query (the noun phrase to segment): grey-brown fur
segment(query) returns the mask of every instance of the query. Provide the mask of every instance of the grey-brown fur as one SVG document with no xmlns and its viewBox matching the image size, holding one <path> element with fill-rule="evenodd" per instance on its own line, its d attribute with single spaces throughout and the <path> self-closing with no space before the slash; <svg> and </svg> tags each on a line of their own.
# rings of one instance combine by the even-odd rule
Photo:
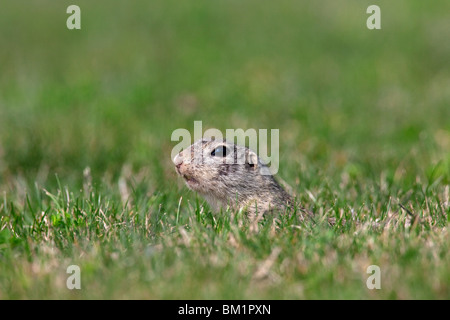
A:
<svg viewBox="0 0 450 320">
<path fill-rule="evenodd" d="M 202 195 L 208 202 L 213 210 L 217 211 L 228 206 L 234 209 L 246 209 L 251 214 L 266 212 L 271 209 L 283 210 L 293 205 L 293 199 L 279 184 L 269 172 L 268 168 L 252 150 L 224 141 L 202 139 L 196 142 L 188 148 L 179 153 L 173 160 L 178 174 L 183 177 L 188 187 Z M 223 146 L 227 147 L 226 157 L 211 155 L 212 151 Z"/>
</svg>

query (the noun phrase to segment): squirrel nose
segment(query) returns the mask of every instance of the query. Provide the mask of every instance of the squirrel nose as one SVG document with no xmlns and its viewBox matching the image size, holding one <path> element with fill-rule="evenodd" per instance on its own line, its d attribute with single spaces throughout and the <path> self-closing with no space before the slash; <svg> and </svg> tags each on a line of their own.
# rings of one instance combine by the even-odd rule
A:
<svg viewBox="0 0 450 320">
<path fill-rule="evenodd" d="M 173 161 L 173 162 L 177 168 L 179 168 L 183 162 L 183 159 L 181 155 L 180 154 L 182 153 L 177 154 L 174 158 Z"/>
</svg>

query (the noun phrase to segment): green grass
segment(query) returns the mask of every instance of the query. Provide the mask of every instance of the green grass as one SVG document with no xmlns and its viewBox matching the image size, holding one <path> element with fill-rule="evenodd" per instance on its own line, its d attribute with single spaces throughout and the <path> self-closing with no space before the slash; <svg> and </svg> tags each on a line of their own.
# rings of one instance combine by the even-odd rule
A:
<svg viewBox="0 0 450 320">
<path fill-rule="evenodd" d="M 182 1 L 136 1 L 121 3 L 77 1 L 82 13 L 82 30 L 70 31 L 65 28 L 67 1 L 44 1 L 25 3 L 5 0 L 0 11 L 0 281 L 0 299 L 89 299 L 93 298 L 206 299 L 450 299 L 449 215 L 450 209 L 450 47 L 448 43 L 450 8 L 449 1 L 377 1 L 382 13 L 382 30 L 369 31 L 366 27 L 368 1 Z M 280 129 L 280 176 L 291 185 L 299 202 L 316 213 L 315 222 L 302 221 L 298 214 L 276 214 L 252 223 L 243 212 L 212 213 L 207 204 L 184 186 L 173 169 L 170 154 L 176 143 L 169 140 L 173 129 L 185 128 L 193 132 L 193 120 L 203 120 L 203 129 L 251 128 Z M 77 264 L 81 269 L 81 290 L 68 290 L 66 267 Z M 366 285 L 368 265 L 378 265 L 381 270 L 381 290 L 369 290 Z M 325 222 L 332 217 L 338 221 L 332 228 Z"/>
</svg>

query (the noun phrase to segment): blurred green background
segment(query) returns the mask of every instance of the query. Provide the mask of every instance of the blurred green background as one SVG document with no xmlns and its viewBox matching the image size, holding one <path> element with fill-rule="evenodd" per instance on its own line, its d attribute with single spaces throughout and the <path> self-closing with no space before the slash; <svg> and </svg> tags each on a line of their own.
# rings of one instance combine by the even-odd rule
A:
<svg viewBox="0 0 450 320">
<path fill-rule="evenodd" d="M 141 261 L 142 251 L 124 254 L 143 270 L 154 270 L 151 294 L 144 285 L 131 293 L 126 285 L 133 282 L 125 274 L 127 258 L 113 266 L 116 242 L 101 237 L 108 232 L 99 230 L 83 270 L 90 270 L 94 290 L 83 292 L 89 296 L 124 297 L 112 289 L 118 282 L 103 286 L 94 280 L 114 274 L 128 297 L 174 298 L 189 290 L 196 298 L 371 297 L 352 276 L 336 283 L 331 275 L 367 261 L 366 251 L 393 263 L 399 269 L 391 275 L 392 291 L 384 291 L 377 297 L 448 297 L 448 274 L 447 235 L 437 235 L 436 263 L 422 251 L 426 237 L 420 235 L 410 251 L 402 233 L 392 246 L 389 237 L 380 239 L 380 247 L 372 251 L 372 237 L 353 240 L 353 229 L 341 239 L 340 231 L 296 238 L 286 227 L 287 238 L 261 235 L 254 246 L 237 238 L 236 252 L 231 250 L 226 233 L 211 233 L 209 222 L 187 223 L 213 254 L 217 249 L 206 235 L 223 237 L 217 272 L 208 273 L 208 262 L 197 270 L 197 262 L 206 256 L 202 245 L 180 258 L 178 246 L 171 243 L 185 239 L 168 231 L 179 224 L 177 207 L 180 195 L 198 205 L 195 194 L 187 191 L 173 169 L 170 154 L 176 143 L 169 139 L 177 127 L 193 131 L 194 120 L 203 120 L 203 128 L 280 129 L 280 176 L 289 183 L 302 202 L 319 213 L 350 214 L 355 207 L 359 214 L 382 218 L 391 211 L 391 197 L 400 199 L 420 213 L 433 198 L 433 219 L 448 208 L 448 187 L 450 180 L 450 4 L 449 0 L 343 1 L 234 0 L 158 1 L 27 1 L 3 0 L 0 4 L 0 224 L 3 229 L 0 254 L 3 278 L 0 277 L 0 297 L 58 297 L 50 280 L 35 280 L 36 261 L 49 266 L 48 260 L 39 256 L 49 244 L 45 231 L 29 231 L 35 206 L 54 215 L 51 229 L 58 249 L 72 259 L 81 255 L 71 251 L 93 230 L 74 224 L 66 228 L 57 216 L 66 200 L 45 198 L 43 188 L 62 197 L 64 189 L 87 203 L 94 200 L 81 190 L 87 186 L 82 172 L 89 166 L 99 206 L 112 207 L 110 218 L 129 209 L 128 216 L 146 220 L 146 229 L 113 229 L 117 238 L 128 235 L 123 252 L 131 252 L 131 245 L 169 243 L 157 262 Z M 267 258 L 276 242 L 287 245 L 277 266 L 286 272 L 278 286 L 254 286 L 241 283 L 241 265 Z M 81 7 L 81 30 L 66 29 L 67 7 L 73 3 Z M 374 3 L 381 7 L 381 30 L 368 30 L 366 8 Z M 133 210 L 122 204 L 121 177 L 135 188 Z M 417 261 L 408 285 L 396 291 L 395 275 Z M 336 252 L 327 247 L 330 242 L 348 256 L 325 272 L 317 267 L 327 264 Z M 176 223 L 168 218 L 156 226 L 143 218 L 149 211 L 152 218 L 161 212 L 177 214 Z M 299 261 L 312 269 L 296 265 L 287 248 L 292 245 L 293 251 L 306 253 Z M 99 211 L 92 210 L 96 219 L 91 228 L 103 229 Z M 424 270 L 433 270 L 441 282 L 431 282 Z M 296 292 L 295 281 L 306 283 L 306 292 Z M 24 270 L 15 272 L 14 261 L 24 262 Z M 440 222 L 429 224 L 442 227 L 449 220 L 442 215 Z M 13 253 L 1 256 L 6 242 Z M 195 292 L 203 280 L 209 290 Z M 181 216 L 190 216 L 182 205 Z M 317 245 L 322 253 L 315 261 Z M 149 241 L 148 230 L 156 233 Z M 21 278 L 27 286 L 13 281 Z"/>
<path fill-rule="evenodd" d="M 102 177 L 106 171 L 116 177 L 125 162 L 135 167 L 150 166 L 155 183 L 164 184 L 170 169 L 171 132 L 178 127 L 193 130 L 193 120 L 203 120 L 203 128 L 280 128 L 281 172 L 290 183 L 294 182 L 289 176 L 303 157 L 319 166 L 338 166 L 341 170 L 349 161 L 379 172 L 391 162 L 396 166 L 407 158 L 414 158 L 409 162 L 431 165 L 448 158 L 450 139 L 450 40 L 449 1 L 376 1 L 381 8 L 382 30 L 367 30 L 366 25 L 368 1 L 194 1 L 77 2 L 81 9 L 82 30 L 67 30 L 66 25 L 68 1 L 32 1 L 25 3 L 6 0 L 0 13 L 0 175 L 3 182 L 18 175 L 30 180 L 53 178 L 54 172 L 77 183 L 85 166 L 90 166 L 95 177 Z M 423 173 L 424 167 L 410 167 L 410 180 Z M 171 173 L 168 180 L 172 183 L 175 176 Z"/>
</svg>

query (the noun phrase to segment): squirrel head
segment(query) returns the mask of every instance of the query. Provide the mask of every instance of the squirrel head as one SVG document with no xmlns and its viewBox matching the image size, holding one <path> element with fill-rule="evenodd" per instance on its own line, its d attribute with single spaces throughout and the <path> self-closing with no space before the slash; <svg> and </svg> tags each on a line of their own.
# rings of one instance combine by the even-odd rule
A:
<svg viewBox="0 0 450 320">
<path fill-rule="evenodd" d="M 245 147 L 230 143 L 225 140 L 207 140 L 203 139 L 196 142 L 176 155 L 173 160 L 177 172 L 185 181 L 189 188 L 200 193 L 207 194 L 216 194 L 224 198 L 238 194 L 243 194 L 247 190 L 251 189 L 253 184 L 260 178 L 262 174 L 270 174 L 268 168 L 259 158 L 255 152 Z"/>
</svg>

